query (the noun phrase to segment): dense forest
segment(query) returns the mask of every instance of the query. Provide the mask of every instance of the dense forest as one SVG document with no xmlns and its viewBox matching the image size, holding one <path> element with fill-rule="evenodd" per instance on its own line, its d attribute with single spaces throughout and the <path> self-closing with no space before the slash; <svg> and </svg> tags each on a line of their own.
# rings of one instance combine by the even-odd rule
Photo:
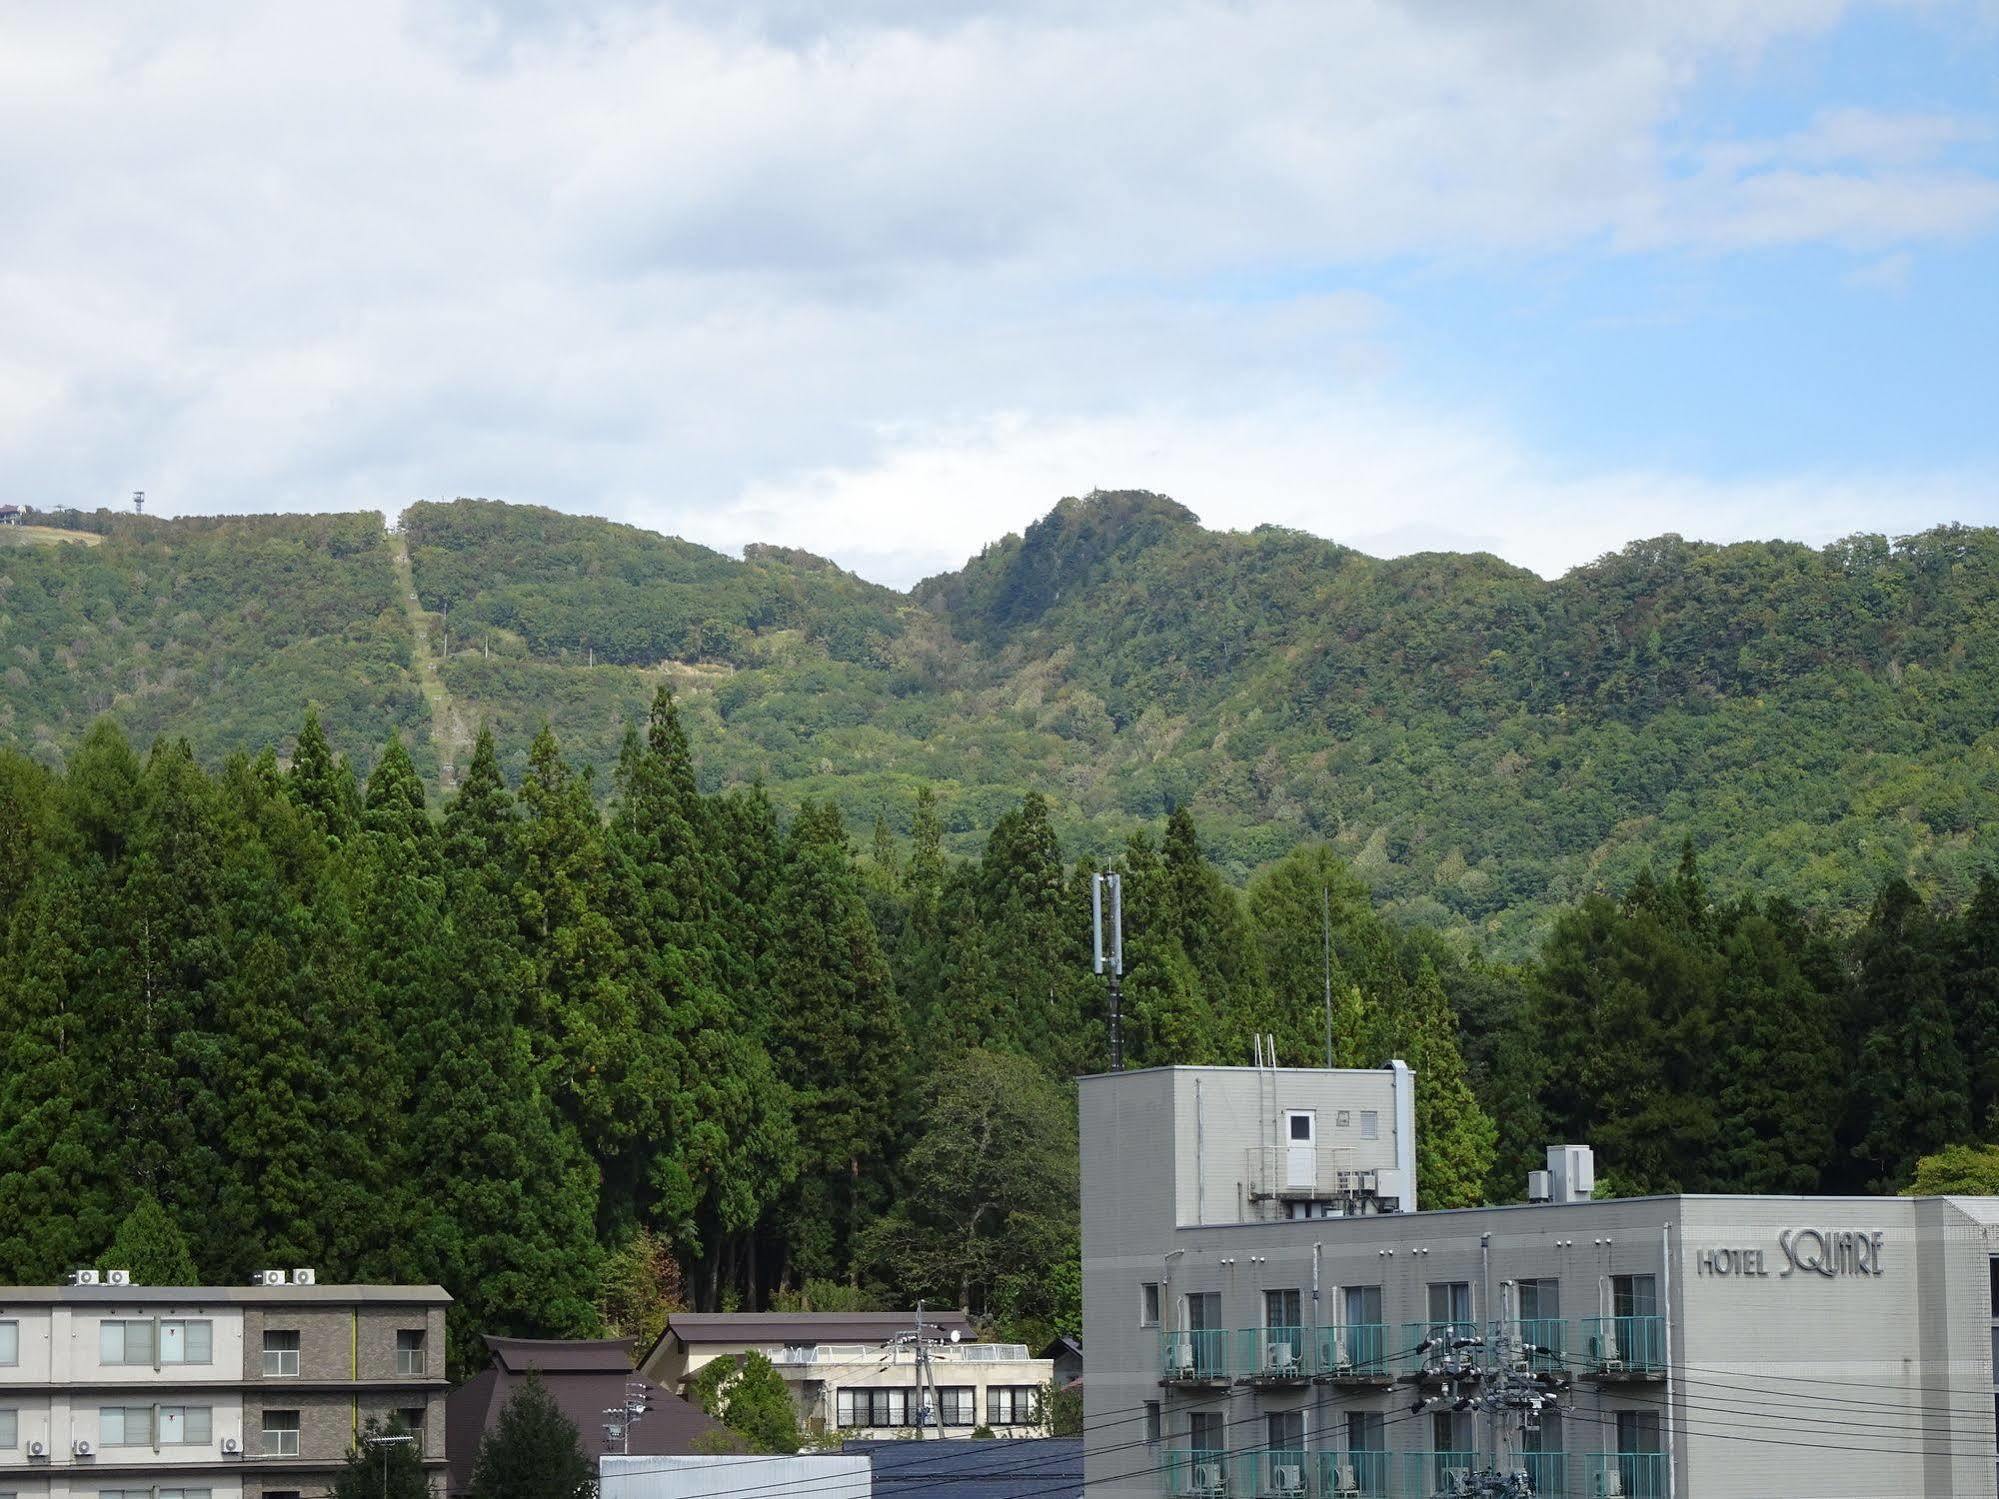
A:
<svg viewBox="0 0 1999 1499">
<path fill-rule="evenodd" d="M 659 690 L 643 723 L 630 723 L 605 788 L 542 728 L 514 776 L 495 736 L 483 734 L 441 809 L 393 734 L 362 776 L 309 715 L 284 766 L 270 747 L 205 768 L 184 739 L 161 738 L 142 756 L 109 720 L 92 727 L 60 769 L 0 750 L 0 1162 L 0 1279 L 36 1284 L 136 1242 L 156 1261 L 227 1284 L 262 1264 L 315 1265 L 330 1279 L 436 1279 L 452 1290 L 454 1368 L 477 1355 L 473 1333 L 655 1332 L 667 1306 L 956 1302 L 1018 1338 L 1077 1326 L 1074 1075 L 1104 1065 L 1103 990 L 1086 963 L 1089 861 L 1064 848 L 1047 800 L 1032 792 L 993 821 L 974 857 L 949 852 L 939 798 L 919 788 L 898 839 L 885 818 L 853 837 L 835 806 L 810 799 L 783 816 L 759 785 L 705 792 L 673 694 Z M 1999 1101 L 1999 880 L 1946 910 L 1892 878 L 1857 925 L 1812 918 L 1780 899 L 1718 899 L 1692 855 L 1561 910 L 1530 960 L 1500 964 L 1424 926 L 1387 922 L 1352 864 L 1323 843 L 1300 845 L 1237 889 L 1204 853 L 1196 819 L 1184 806 L 1124 839 L 1129 1063 L 1247 1061 L 1251 1032 L 1271 1033 L 1285 1062 L 1322 1061 L 1323 918 L 1330 913 L 1336 1062 L 1366 1066 L 1400 1055 L 1417 1068 L 1420 1190 L 1435 1207 L 1515 1198 L 1545 1141 L 1590 1140 L 1615 1191 L 1819 1191 L 1902 1187 L 1922 1154 L 1989 1137 Z"/>
<path fill-rule="evenodd" d="M 1892 878 L 1955 910 L 1999 848 L 1999 530 L 1946 527 L 1901 539 L 1861 535 L 1821 549 L 1774 541 L 1721 546 L 1658 537 L 1549 582 L 1491 557 L 1429 554 L 1382 561 L 1292 530 L 1213 533 L 1165 497 L 1125 491 L 1062 501 L 1044 520 L 906 594 L 871 585 L 808 553 L 757 545 L 739 559 L 628 526 L 483 500 L 413 504 L 390 532 L 376 515 L 167 520 L 104 513 L 40 516 L 92 534 L 99 546 L 0 546 L 0 740 L 57 766 L 107 714 L 141 745 L 163 731 L 186 736 L 204 765 L 272 745 L 288 764 L 303 705 L 318 706 L 334 748 L 366 772 L 393 730 L 433 795 L 457 789 L 482 726 L 495 733 L 502 771 L 518 781 L 544 718 L 603 804 L 613 792 L 624 730 L 667 684 L 703 748 L 703 792 L 763 785 L 781 819 L 823 802 L 859 830 L 885 824 L 902 858 L 913 847 L 918 788 L 930 787 L 945 851 L 974 857 L 1002 817 L 1035 792 L 1069 855 L 1107 857 L 1179 808 L 1192 812 L 1205 856 L 1238 890 L 1292 849 L 1323 843 L 1339 854 L 1391 924 L 1449 932 L 1465 947 L 1524 961 L 1550 937 L 1557 914 L 1593 893 L 1620 892 L 1691 840 L 1721 897 L 1782 897 L 1806 918 L 1857 921 Z"/>
</svg>

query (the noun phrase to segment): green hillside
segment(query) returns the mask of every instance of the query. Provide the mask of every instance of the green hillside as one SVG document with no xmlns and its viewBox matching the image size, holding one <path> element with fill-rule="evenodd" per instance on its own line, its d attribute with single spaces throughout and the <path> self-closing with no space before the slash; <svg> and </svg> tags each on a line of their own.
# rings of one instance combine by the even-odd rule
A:
<svg viewBox="0 0 1999 1499">
<path fill-rule="evenodd" d="M 623 525 L 473 500 L 412 506 L 390 540 L 374 515 L 163 521 L 65 515 L 55 523 L 104 533 L 103 545 L 0 551 L 0 739 L 54 761 L 104 712 L 141 740 L 171 728 L 204 758 L 288 741 L 310 700 L 364 768 L 394 726 L 428 778 L 439 771 L 416 666 L 433 655 L 448 699 L 446 763 L 461 763 L 478 724 L 491 724 L 514 777 L 542 717 L 605 789 L 624 733 L 664 682 L 678 691 L 709 789 L 761 777 L 781 808 L 829 796 L 854 824 L 908 833 L 920 785 L 937 789 L 948 845 L 969 853 L 1028 789 L 1046 793 L 1070 856 L 1111 851 L 1133 826 L 1191 805 L 1211 857 L 1237 881 L 1304 840 L 1330 840 L 1392 919 L 1458 930 L 1503 953 L 1526 952 L 1558 906 L 1629 881 L 1691 839 L 1717 892 L 1784 896 L 1807 911 L 1857 911 L 1898 874 L 1952 905 L 1967 897 L 1999 822 L 1999 531 L 1946 528 L 1903 539 L 1860 536 L 1821 550 L 1783 542 L 1715 546 L 1659 537 L 1548 582 L 1488 556 L 1427 554 L 1385 562 L 1292 530 L 1214 533 L 1164 497 L 1130 491 L 1062 501 L 1043 521 L 905 595 L 869 584 L 808 553 L 757 546 L 741 560 Z M 395 585 L 396 539 L 408 545 L 421 639 Z"/>
</svg>

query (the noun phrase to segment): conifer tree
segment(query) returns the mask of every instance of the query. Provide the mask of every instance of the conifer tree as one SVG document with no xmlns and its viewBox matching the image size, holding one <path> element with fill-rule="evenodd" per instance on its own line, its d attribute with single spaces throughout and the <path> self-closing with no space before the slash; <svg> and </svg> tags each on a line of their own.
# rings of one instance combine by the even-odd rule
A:
<svg viewBox="0 0 1999 1499">
<path fill-rule="evenodd" d="M 289 796 L 311 817 L 324 836 L 337 843 L 344 843 L 354 832 L 352 774 L 343 762 L 337 761 L 326 738 L 315 709 L 309 709 L 296 743 L 286 783 Z"/>
<path fill-rule="evenodd" d="M 1988 870 L 1981 872 L 1971 901 L 1960 915 L 1951 932 L 1947 988 L 1970 1078 L 1969 1108 L 1974 1129 L 1985 1139 L 1999 1138 L 1999 878 Z"/>
<path fill-rule="evenodd" d="M 595 1492 L 594 1466 L 584 1453 L 578 1429 L 557 1406 L 537 1372 L 530 1372 L 509 1396 L 492 1431 L 481 1440 L 471 1477 L 470 1499 L 586 1499 Z"/>
<path fill-rule="evenodd" d="M 150 1286 L 195 1286 L 205 1283 L 197 1269 L 187 1239 L 173 1219 L 153 1196 L 142 1193 L 124 1218 L 106 1249 L 96 1258 L 99 1265 L 129 1270 L 135 1284 Z"/>
<path fill-rule="evenodd" d="M 1475 1207 L 1482 1202 L 1497 1143 L 1497 1129 L 1470 1089 L 1457 1043 L 1455 1019 L 1435 970 L 1425 958 L 1413 982 L 1399 998 L 1398 1014 L 1390 1024 L 1399 1034 L 1399 1046 L 1415 1073 L 1418 1199 L 1425 1208 Z"/>
<path fill-rule="evenodd" d="M 331 1499 L 434 1499 L 417 1444 L 399 1415 L 385 1421 L 371 1415 L 366 1419 L 330 1489 Z"/>
</svg>

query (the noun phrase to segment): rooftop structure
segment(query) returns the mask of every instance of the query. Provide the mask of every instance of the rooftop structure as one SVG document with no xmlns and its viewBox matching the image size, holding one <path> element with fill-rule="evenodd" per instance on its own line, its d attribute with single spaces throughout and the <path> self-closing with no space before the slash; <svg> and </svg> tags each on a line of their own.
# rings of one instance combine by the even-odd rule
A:
<svg viewBox="0 0 1999 1499">
<path fill-rule="evenodd" d="M 369 1417 L 406 1422 L 428 1467 L 441 1473 L 445 1458 L 443 1346 L 447 1293 L 439 1286 L 322 1286 L 309 1271 L 263 1272 L 257 1285 L 232 1287 L 133 1286 L 121 1272 L 88 1272 L 91 1284 L 0 1288 L 0 1492 L 31 1499 L 133 1494 L 162 1499 L 293 1499 L 326 1491 Z"/>
<path fill-rule="evenodd" d="M 1403 1211 L 1391 1194 L 1315 1196 L 1309 1217 L 1269 1190 L 1262 1139 L 1288 1139 L 1300 1112 L 1313 1139 L 1381 1095 L 1366 1074 L 1187 1067 L 1091 1077 L 1081 1081 L 1086 1467 L 1090 1488 L 1109 1499 L 1420 1499 L 1470 1491 L 1479 1474 L 1507 1475 L 1521 1494 L 1643 1499 L 1766 1499 L 1775 1493 L 1846 1499 L 1995 1494 L 1995 1338 L 1999 1338 L 1999 1200 L 1676 1196 L 1593 1202 L 1588 1150 L 1558 1146 L 1523 1204 L 1453 1211 Z"/>
</svg>

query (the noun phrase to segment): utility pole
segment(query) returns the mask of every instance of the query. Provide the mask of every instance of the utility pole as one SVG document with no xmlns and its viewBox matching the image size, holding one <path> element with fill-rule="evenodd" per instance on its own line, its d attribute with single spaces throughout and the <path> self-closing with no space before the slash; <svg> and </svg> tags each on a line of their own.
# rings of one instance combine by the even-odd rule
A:
<svg viewBox="0 0 1999 1499">
<path fill-rule="evenodd" d="M 619 1455 L 630 1455 L 629 1441 L 631 1428 L 652 1409 L 648 1399 L 652 1387 L 645 1382 L 634 1378 L 626 1381 L 626 1400 L 621 1406 L 604 1408 L 602 1414 L 610 1418 L 603 1426 L 608 1442 L 617 1442 Z"/>
<path fill-rule="evenodd" d="M 1123 967 L 1121 907 L 1121 876 L 1111 871 L 1092 875 L 1094 972 L 1101 974 L 1108 972 L 1110 1071 L 1123 1071 L 1121 996 L 1121 979 Z M 1110 939 L 1107 953 L 1105 936 L 1106 894 L 1109 903 Z"/>
<path fill-rule="evenodd" d="M 1479 1420 L 1478 1469 L 1437 1475 L 1435 1493 L 1455 1499 L 1528 1499 L 1535 1494 L 1532 1476 L 1518 1457 L 1518 1436 L 1539 1430 L 1542 1411 L 1559 1410 L 1558 1397 L 1571 1387 L 1567 1373 L 1535 1365 L 1536 1356 L 1547 1359 L 1560 1352 L 1526 1343 L 1517 1330 L 1517 1286 L 1510 1281 L 1502 1283 L 1502 1316 L 1488 1324 L 1489 1337 L 1476 1328 L 1438 1325 L 1416 1350 L 1424 1365 L 1412 1378 L 1419 1386 L 1419 1397 L 1409 1412 L 1444 1411 L 1469 1413 Z M 1436 1393 L 1421 1394 L 1425 1386 Z"/>
<path fill-rule="evenodd" d="M 907 1343 L 913 1348 L 918 1372 L 917 1390 L 919 1403 L 918 1420 L 919 1440 L 924 1435 L 926 1427 L 936 1427 L 935 1434 L 942 1439 L 942 1424 L 941 1397 L 935 1376 L 930 1349 L 933 1344 L 941 1346 L 946 1340 L 928 1332 L 924 1319 L 924 1303 L 920 1300 L 916 1303 L 915 1324 L 912 1332 L 894 1334 L 884 1346 L 891 1348 Z M 957 1342 L 958 1334 L 954 1330 L 948 1341 Z"/>
</svg>

